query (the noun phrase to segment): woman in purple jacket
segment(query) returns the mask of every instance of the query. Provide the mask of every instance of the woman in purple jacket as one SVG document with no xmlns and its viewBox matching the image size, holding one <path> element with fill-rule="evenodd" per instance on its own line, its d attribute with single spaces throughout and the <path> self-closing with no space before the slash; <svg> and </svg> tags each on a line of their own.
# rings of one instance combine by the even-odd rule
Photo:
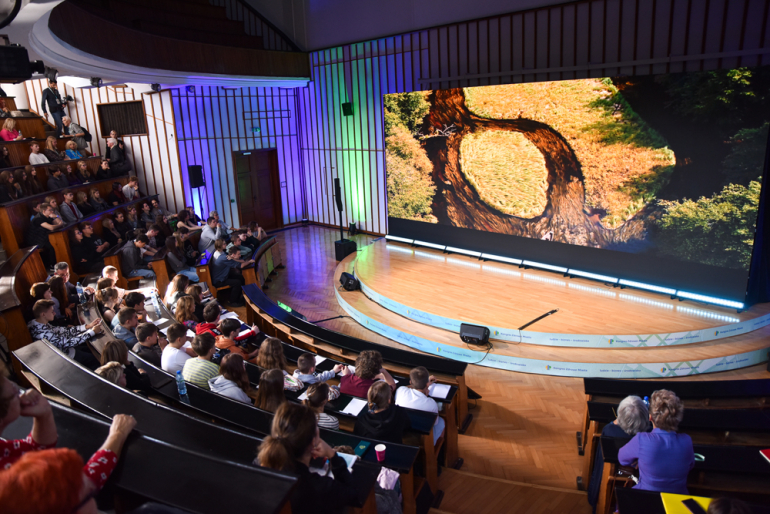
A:
<svg viewBox="0 0 770 514">
<path fill-rule="evenodd" d="M 673 392 L 666 390 L 659 390 L 654 392 L 651 398 L 649 411 L 653 429 L 651 433 L 639 432 L 619 451 L 619 461 L 621 465 L 628 466 L 637 463 L 641 479 L 635 488 L 646 490 L 673 493 L 688 494 L 687 485 L 688 472 L 694 467 L 694 453 L 692 440 L 689 435 L 676 433 L 683 416 L 683 403 Z"/>
</svg>

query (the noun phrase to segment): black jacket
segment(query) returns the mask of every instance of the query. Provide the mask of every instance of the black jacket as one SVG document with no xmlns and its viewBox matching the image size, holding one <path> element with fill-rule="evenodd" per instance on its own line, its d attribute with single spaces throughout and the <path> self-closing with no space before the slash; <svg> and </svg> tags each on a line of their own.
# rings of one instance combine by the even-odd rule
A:
<svg viewBox="0 0 770 514">
<path fill-rule="evenodd" d="M 294 472 L 299 478 L 290 498 L 291 509 L 293 514 L 333 514 L 342 513 L 346 506 L 357 506 L 358 498 L 354 480 L 347 468 L 345 460 L 336 454 L 330 461 L 330 466 L 334 478 L 323 476 L 309 471 L 309 468 L 302 463 L 296 461 Z"/>
<path fill-rule="evenodd" d="M 127 389 L 134 390 L 139 390 L 148 393 L 152 390 L 149 375 L 140 373 L 138 369 L 132 362 L 130 362 L 124 366 L 124 373 L 126 377 Z"/>
<path fill-rule="evenodd" d="M 407 412 L 401 407 L 391 404 L 385 411 L 371 414 L 366 408 L 359 414 L 354 427 L 354 434 L 364 437 L 370 438 L 392 443 L 401 444 L 404 431 L 410 427 L 410 421 Z"/>
<path fill-rule="evenodd" d="M 143 261 L 140 249 L 135 245 L 133 241 L 128 241 L 121 250 L 121 264 L 123 275 L 128 276 L 135 270 L 140 269 L 149 269 L 148 265 Z"/>
<path fill-rule="evenodd" d="M 50 87 L 48 87 L 43 91 L 41 105 L 43 113 L 51 112 L 53 114 L 64 110 L 66 103 L 62 98 L 60 92 Z"/>
</svg>

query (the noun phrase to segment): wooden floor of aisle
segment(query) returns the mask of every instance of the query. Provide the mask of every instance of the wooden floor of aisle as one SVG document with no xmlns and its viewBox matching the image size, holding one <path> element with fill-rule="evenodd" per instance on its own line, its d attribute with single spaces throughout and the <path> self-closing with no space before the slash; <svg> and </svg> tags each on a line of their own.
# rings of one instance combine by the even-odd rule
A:
<svg viewBox="0 0 770 514">
<path fill-rule="evenodd" d="M 459 448 L 464 464 L 460 471 L 445 470 L 440 477 L 440 487 L 446 493 L 439 512 L 458 514 L 489 512 L 560 512 L 591 513 L 584 494 L 576 490 L 576 477 L 581 473 L 583 458 L 577 454 L 575 433 L 579 430 L 585 402 L 581 379 L 517 373 L 470 365 L 466 374 L 468 386 L 483 396 L 470 412 L 475 416 L 467 432 L 459 437 Z M 274 276 L 266 292 L 272 299 L 281 301 L 302 313 L 311 321 L 346 315 L 335 300 L 332 280 L 337 263 L 334 258 L 334 242 L 340 235 L 332 229 L 312 226 L 291 229 L 276 233 L 286 267 Z M 348 317 L 322 323 L 326 328 L 384 344 L 406 348 L 364 328 Z M 730 372 L 707 375 L 709 380 L 744 378 L 770 378 L 763 365 Z M 359 234 L 355 237 L 360 247 L 375 238 Z M 539 487 L 522 487 L 522 483 Z"/>
</svg>

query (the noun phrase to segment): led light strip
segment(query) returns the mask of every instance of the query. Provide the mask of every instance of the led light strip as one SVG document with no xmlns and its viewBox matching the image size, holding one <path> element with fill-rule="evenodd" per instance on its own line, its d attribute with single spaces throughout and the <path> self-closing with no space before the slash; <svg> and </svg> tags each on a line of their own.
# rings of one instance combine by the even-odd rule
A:
<svg viewBox="0 0 770 514">
<path fill-rule="evenodd" d="M 676 289 L 669 288 L 647 284 L 628 280 L 621 279 L 618 284 L 625 286 L 648 290 L 661 293 L 672 295 L 676 295 Z"/>
<path fill-rule="evenodd" d="M 501 262 L 506 263 L 521 265 L 523 260 L 518 259 L 500 256 L 495 255 L 491 254 L 482 253 L 481 256 L 482 259 Z"/>
<path fill-rule="evenodd" d="M 414 240 L 413 243 L 415 245 L 427 247 L 441 250 L 443 251 L 446 247 L 445 245 L 441 245 L 422 241 L 416 240 Z"/>
<path fill-rule="evenodd" d="M 532 261 L 524 260 L 522 264 L 525 266 L 544 269 L 552 271 L 560 272 L 564 273 L 568 271 L 568 268 L 551 265 Z"/>
<path fill-rule="evenodd" d="M 446 246 L 445 251 L 449 252 L 462 254 L 475 257 L 479 257 L 482 255 L 481 252 L 472 251 L 454 247 Z"/>
<path fill-rule="evenodd" d="M 385 239 L 391 241 L 395 241 L 404 243 L 409 244 L 413 244 L 414 240 L 395 236 L 387 235 L 386 234 Z"/>
<path fill-rule="evenodd" d="M 689 293 L 684 291 L 677 291 L 677 297 L 689 299 L 730 307 L 737 309 L 744 309 L 744 303 L 735 301 L 722 299 L 693 293 Z"/>
<path fill-rule="evenodd" d="M 615 284 L 618 282 L 618 278 L 611 277 L 604 275 L 591 273 L 572 269 L 569 269 L 567 273 L 571 275 L 579 276 L 596 280 L 610 283 Z"/>
</svg>

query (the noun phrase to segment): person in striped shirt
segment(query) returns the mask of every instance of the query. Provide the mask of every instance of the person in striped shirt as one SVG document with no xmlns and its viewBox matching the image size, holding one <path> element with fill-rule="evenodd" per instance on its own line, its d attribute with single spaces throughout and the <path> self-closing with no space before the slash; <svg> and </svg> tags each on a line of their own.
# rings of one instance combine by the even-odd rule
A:
<svg viewBox="0 0 770 514">
<path fill-rule="evenodd" d="M 192 349 L 194 350 L 198 357 L 185 362 L 182 372 L 183 377 L 186 381 L 204 389 L 210 390 L 209 379 L 215 378 L 219 373 L 219 366 L 211 361 L 216 350 L 215 345 L 215 337 L 210 333 L 207 332 L 202 334 L 196 335 L 191 344 Z"/>
</svg>

